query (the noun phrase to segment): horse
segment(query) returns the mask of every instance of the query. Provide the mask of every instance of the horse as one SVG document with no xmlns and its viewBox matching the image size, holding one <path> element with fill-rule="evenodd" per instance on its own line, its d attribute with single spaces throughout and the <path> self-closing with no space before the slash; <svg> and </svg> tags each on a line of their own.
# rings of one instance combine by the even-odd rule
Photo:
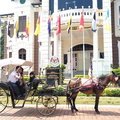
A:
<svg viewBox="0 0 120 120">
<path fill-rule="evenodd" d="M 119 75 L 118 77 L 113 71 L 112 74 L 107 75 L 103 75 L 97 78 L 85 79 L 81 78 L 71 79 L 67 85 L 67 94 L 66 92 L 67 99 L 67 103 L 71 105 L 71 109 L 72 113 L 76 112 L 79 110 L 76 108 L 75 101 L 78 93 L 81 92 L 88 95 L 91 94 L 95 94 L 95 103 L 94 108 L 96 113 L 99 114 L 100 114 L 100 112 L 98 108 L 99 103 L 99 99 L 101 95 L 104 90 L 108 85 L 110 82 L 115 83 L 117 83 L 120 79 Z"/>
</svg>

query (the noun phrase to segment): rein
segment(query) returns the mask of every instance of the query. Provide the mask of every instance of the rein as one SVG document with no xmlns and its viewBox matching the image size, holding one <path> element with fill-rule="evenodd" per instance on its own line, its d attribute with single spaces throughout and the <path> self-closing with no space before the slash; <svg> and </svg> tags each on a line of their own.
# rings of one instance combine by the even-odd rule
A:
<svg viewBox="0 0 120 120">
<path fill-rule="evenodd" d="M 109 87 L 110 85 L 109 84 L 114 79 L 112 75 L 112 78 L 111 79 L 110 78 L 108 78 L 109 82 L 105 84 L 101 84 L 101 82 L 103 82 L 107 78 L 103 79 L 103 81 L 102 81 L 102 79 L 101 79 L 101 82 L 98 82 L 99 85 L 102 86 L 103 88 Z M 107 76 L 110 77 L 110 76 Z M 112 79 L 112 80 L 111 80 Z"/>
</svg>

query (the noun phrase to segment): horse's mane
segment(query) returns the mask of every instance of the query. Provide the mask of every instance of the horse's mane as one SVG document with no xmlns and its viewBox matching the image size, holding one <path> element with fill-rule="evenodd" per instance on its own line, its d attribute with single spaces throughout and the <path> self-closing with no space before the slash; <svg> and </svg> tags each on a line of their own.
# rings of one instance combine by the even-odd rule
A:
<svg viewBox="0 0 120 120">
<path fill-rule="evenodd" d="M 100 81 L 106 80 L 104 79 L 109 75 L 107 74 L 105 75 L 100 75 L 98 78 L 99 82 Z"/>
</svg>

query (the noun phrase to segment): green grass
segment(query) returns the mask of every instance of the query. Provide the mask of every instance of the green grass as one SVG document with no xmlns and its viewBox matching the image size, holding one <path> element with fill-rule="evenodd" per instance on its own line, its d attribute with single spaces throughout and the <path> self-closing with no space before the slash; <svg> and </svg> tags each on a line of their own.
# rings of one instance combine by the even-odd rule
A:
<svg viewBox="0 0 120 120">
<path fill-rule="evenodd" d="M 120 97 L 105 97 L 101 96 L 99 102 L 100 105 L 120 105 Z M 95 102 L 95 96 L 80 96 L 78 95 L 76 99 L 76 104 L 93 104 L 94 106 Z M 67 104 L 66 100 L 66 96 L 58 96 L 58 104 Z M 35 97 L 35 102 L 34 100 L 32 104 L 36 104 L 37 97 Z M 8 103 L 11 107 L 11 100 L 9 96 L 9 103 Z M 24 104 L 31 104 L 31 102 L 27 102 Z M 19 101 L 20 105 L 23 101 Z M 29 97 L 28 99 L 30 99 Z"/>
<path fill-rule="evenodd" d="M 120 105 L 120 97 L 102 97 L 101 95 L 99 102 L 99 104 L 104 105 Z M 95 97 L 93 96 L 77 96 L 76 100 L 76 104 L 94 104 L 95 102 Z M 61 96 L 58 98 L 59 104 L 66 104 L 66 97 L 62 96 Z"/>
</svg>

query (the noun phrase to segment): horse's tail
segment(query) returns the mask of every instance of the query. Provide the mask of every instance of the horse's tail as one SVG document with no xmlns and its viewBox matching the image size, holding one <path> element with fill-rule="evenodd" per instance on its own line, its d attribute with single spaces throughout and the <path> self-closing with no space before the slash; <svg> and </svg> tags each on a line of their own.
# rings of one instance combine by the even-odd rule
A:
<svg viewBox="0 0 120 120">
<path fill-rule="evenodd" d="M 67 86 L 66 93 L 66 103 L 68 106 L 69 108 L 70 98 L 70 87 L 69 89 L 70 80 Z"/>
</svg>

